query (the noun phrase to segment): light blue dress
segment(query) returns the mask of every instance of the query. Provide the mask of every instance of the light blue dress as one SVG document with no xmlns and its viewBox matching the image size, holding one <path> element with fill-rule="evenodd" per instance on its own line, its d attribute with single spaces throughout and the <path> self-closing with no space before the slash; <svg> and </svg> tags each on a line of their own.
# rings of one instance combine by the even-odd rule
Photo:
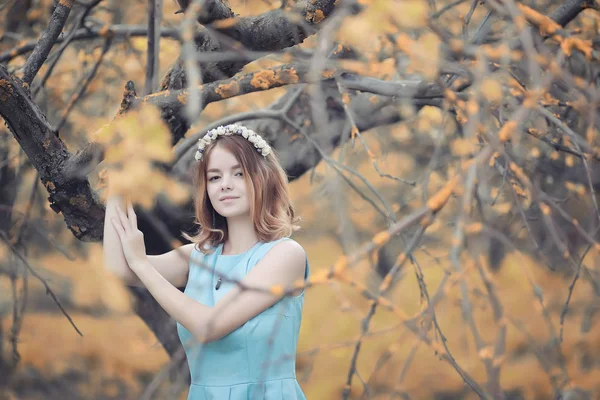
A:
<svg viewBox="0 0 600 400">
<path fill-rule="evenodd" d="M 187 400 L 263 400 L 295 400 L 306 399 L 296 379 L 295 360 L 304 300 L 304 292 L 298 295 L 285 297 L 275 304 L 220 340 L 204 344 L 199 343 L 188 330 L 178 323 L 177 330 L 185 351 L 191 374 L 191 384 Z M 206 306 L 213 306 L 236 284 L 228 280 L 240 281 L 275 244 L 291 238 L 283 238 L 271 242 L 259 242 L 243 254 L 235 255 L 222 255 L 223 244 L 218 245 L 213 253 L 206 255 L 195 249 L 191 253 L 188 281 L 184 293 Z M 215 287 L 220 276 L 226 277 L 216 291 Z M 310 275 L 309 264 L 306 260 L 305 279 Z"/>
</svg>

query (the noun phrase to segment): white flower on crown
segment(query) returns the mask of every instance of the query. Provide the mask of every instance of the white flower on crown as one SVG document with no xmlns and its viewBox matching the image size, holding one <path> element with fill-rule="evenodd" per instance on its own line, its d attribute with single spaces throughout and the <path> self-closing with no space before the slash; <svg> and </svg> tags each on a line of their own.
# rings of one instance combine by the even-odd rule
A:
<svg viewBox="0 0 600 400">
<path fill-rule="evenodd" d="M 259 153 L 265 157 L 271 153 L 271 148 L 263 138 L 255 132 L 241 125 L 235 123 L 230 125 L 220 126 L 207 132 L 203 138 L 199 139 L 197 150 L 195 154 L 195 160 L 199 161 L 202 159 L 204 151 L 209 144 L 216 140 L 220 136 L 224 135 L 229 136 L 235 134 L 240 135 L 252 143 Z"/>
</svg>

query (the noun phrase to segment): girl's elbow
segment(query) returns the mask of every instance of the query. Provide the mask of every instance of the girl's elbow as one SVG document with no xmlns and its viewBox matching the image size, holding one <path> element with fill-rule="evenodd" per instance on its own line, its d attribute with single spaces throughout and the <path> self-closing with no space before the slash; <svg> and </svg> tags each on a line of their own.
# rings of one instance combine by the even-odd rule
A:
<svg viewBox="0 0 600 400">
<path fill-rule="evenodd" d="M 214 328 L 212 329 L 206 329 L 208 328 L 201 329 L 194 335 L 199 343 L 203 344 L 207 344 L 212 342 L 217 341 L 226 336 L 218 331 L 220 330 Z"/>
</svg>

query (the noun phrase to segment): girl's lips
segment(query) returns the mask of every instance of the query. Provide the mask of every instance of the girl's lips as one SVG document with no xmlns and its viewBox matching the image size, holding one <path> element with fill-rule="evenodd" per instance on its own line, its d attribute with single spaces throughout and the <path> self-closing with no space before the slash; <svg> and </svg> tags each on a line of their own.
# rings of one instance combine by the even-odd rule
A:
<svg viewBox="0 0 600 400">
<path fill-rule="evenodd" d="M 238 198 L 229 197 L 227 198 L 225 198 L 220 201 L 232 201 L 237 199 Z"/>
</svg>

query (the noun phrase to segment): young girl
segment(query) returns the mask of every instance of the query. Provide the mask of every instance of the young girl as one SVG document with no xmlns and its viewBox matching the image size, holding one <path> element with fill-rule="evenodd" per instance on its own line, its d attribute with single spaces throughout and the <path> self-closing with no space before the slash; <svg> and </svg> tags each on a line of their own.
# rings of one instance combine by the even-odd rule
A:
<svg viewBox="0 0 600 400">
<path fill-rule="evenodd" d="M 142 233 L 137 228 L 136 215 L 130 203 L 123 209 L 118 198 L 108 197 L 104 233 L 104 254 L 106 267 L 121 277 L 127 284 L 145 287 L 169 315 L 177 321 L 178 334 L 185 350 L 191 374 L 191 384 L 187 400 L 222 399 L 305 399 L 295 375 L 295 359 L 304 299 L 303 285 L 309 274 L 309 266 L 304 249 L 289 236 L 298 228 L 289 197 L 287 177 L 270 147 L 258 134 L 240 125 L 234 124 L 211 130 L 199 141 L 195 177 L 195 209 L 197 222 L 201 227 L 197 235 L 187 237 L 193 242 L 160 256 L 146 256 Z M 176 287 L 184 287 L 182 294 Z"/>
</svg>

